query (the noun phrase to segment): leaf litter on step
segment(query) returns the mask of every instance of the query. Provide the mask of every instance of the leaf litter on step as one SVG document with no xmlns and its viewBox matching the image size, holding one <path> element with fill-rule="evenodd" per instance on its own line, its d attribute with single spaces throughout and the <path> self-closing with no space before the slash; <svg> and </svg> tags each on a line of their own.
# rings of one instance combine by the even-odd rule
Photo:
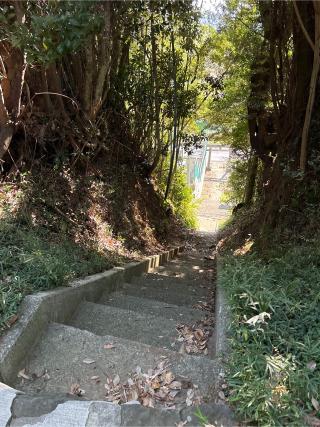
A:
<svg viewBox="0 0 320 427">
<path fill-rule="evenodd" d="M 106 400 L 117 404 L 121 404 L 133 401 L 138 401 L 142 405 L 146 407 L 164 406 L 168 409 L 174 409 L 177 403 L 184 403 L 188 406 L 195 404 L 199 404 L 201 400 L 198 388 L 187 381 L 188 386 L 192 387 L 185 392 L 184 388 L 185 380 L 180 381 L 168 367 L 167 360 L 162 360 L 158 364 L 155 369 L 149 369 L 147 373 L 142 372 L 142 368 L 138 366 L 135 371 L 131 373 L 127 380 L 122 384 L 118 374 L 113 378 L 108 378 L 105 385 L 106 393 Z"/>
</svg>

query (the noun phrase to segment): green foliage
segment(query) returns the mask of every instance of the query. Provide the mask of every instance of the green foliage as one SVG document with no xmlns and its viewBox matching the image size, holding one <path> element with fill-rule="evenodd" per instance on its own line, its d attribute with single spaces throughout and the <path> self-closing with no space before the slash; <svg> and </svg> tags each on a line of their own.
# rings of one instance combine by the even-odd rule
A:
<svg viewBox="0 0 320 427">
<path fill-rule="evenodd" d="M 95 2 L 76 1 L 78 2 L 49 2 L 38 7 L 31 2 L 25 4 L 28 9 L 27 14 L 28 23 L 20 25 L 15 22 L 12 26 L 7 20 L 8 34 L 13 45 L 25 51 L 29 63 L 43 64 L 47 65 L 61 59 L 64 55 L 76 52 L 81 48 L 90 34 L 99 32 L 103 23 L 103 18 L 97 14 L 94 8 Z M 2 9 L 9 10 L 5 5 Z"/>
<path fill-rule="evenodd" d="M 237 205 L 238 203 L 243 202 L 244 195 L 245 189 L 247 172 L 248 166 L 248 162 L 244 160 L 236 160 L 231 162 L 231 170 L 227 185 L 225 190 L 222 196 L 221 201 L 224 203 L 229 203 L 233 205 Z"/>
<path fill-rule="evenodd" d="M 191 189 L 187 184 L 186 173 L 183 167 L 178 167 L 173 180 L 171 187 L 170 196 L 170 200 L 173 204 L 175 213 L 188 227 L 192 228 L 196 228 L 197 224 L 196 214 L 197 204 Z"/>
<path fill-rule="evenodd" d="M 193 193 L 191 189 L 187 183 L 186 173 L 184 167 L 178 166 L 173 178 L 171 186 L 170 196 L 167 203 L 172 206 L 175 215 L 180 218 L 185 225 L 190 228 L 197 228 L 197 210 L 198 204 L 194 197 Z M 164 193 L 166 187 L 167 177 L 166 175 L 162 175 L 161 179 L 159 181 L 159 186 L 160 190 Z"/>
<path fill-rule="evenodd" d="M 24 296 L 31 293 L 64 285 L 69 281 L 75 278 L 98 272 L 111 267 L 110 262 L 102 255 L 92 250 L 86 249 L 70 241 L 64 240 L 52 241 L 48 232 L 44 229 L 32 229 L 2 220 L 0 224 L 0 330 L 5 327 L 7 322 L 17 309 Z"/>
<path fill-rule="evenodd" d="M 261 425 L 305 425 L 304 414 L 315 410 L 315 404 L 320 398 L 320 358 L 319 335 L 320 322 L 319 313 L 320 291 L 320 249 L 316 242 L 302 247 L 277 247 L 263 259 L 256 253 L 239 256 L 227 256 L 223 258 L 219 276 L 221 284 L 226 290 L 232 311 L 231 345 L 232 351 L 229 366 L 228 380 L 232 391 L 229 400 L 241 417 L 250 423 L 257 422 Z"/>
<path fill-rule="evenodd" d="M 221 88 L 219 96 L 209 97 L 207 101 L 207 105 L 203 112 L 206 119 L 211 127 L 217 129 L 215 137 L 220 143 L 229 145 L 240 158 L 231 165 L 232 170 L 228 184 L 228 188 L 224 197 L 224 201 L 236 204 L 243 201 L 246 177 L 247 160 L 250 152 L 250 145 L 248 135 L 248 126 L 247 103 L 250 93 L 250 86 L 251 68 L 256 59 L 263 39 L 262 28 L 259 22 L 259 13 L 256 2 L 252 0 L 227 0 L 223 5 L 222 15 L 219 19 L 219 28 L 211 30 L 211 43 L 212 47 L 209 58 L 212 64 L 207 71 L 213 77 L 220 79 Z"/>
<path fill-rule="evenodd" d="M 210 424 L 208 419 L 202 412 L 200 408 L 197 408 L 194 414 L 198 418 L 199 422 L 200 423 L 202 427 L 205 427 L 209 425 Z"/>
</svg>

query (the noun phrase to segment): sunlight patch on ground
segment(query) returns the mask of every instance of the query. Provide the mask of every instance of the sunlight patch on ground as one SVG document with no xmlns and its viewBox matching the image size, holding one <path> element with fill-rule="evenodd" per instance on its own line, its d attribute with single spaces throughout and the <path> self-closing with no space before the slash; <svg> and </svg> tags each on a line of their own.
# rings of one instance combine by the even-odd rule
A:
<svg viewBox="0 0 320 427">
<path fill-rule="evenodd" d="M 212 150 L 210 163 L 208 166 L 205 176 L 198 212 L 198 229 L 201 231 L 212 232 L 216 232 L 223 223 L 227 220 L 231 213 L 227 206 L 223 205 L 220 201 L 222 195 L 225 189 L 228 177 L 229 149 L 227 148 L 223 150 Z"/>
</svg>

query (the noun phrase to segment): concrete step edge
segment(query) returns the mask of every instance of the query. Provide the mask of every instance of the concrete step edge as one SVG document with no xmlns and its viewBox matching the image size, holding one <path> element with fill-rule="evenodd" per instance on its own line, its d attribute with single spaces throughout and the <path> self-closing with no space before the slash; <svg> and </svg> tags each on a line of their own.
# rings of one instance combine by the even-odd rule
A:
<svg viewBox="0 0 320 427">
<path fill-rule="evenodd" d="M 116 267 L 103 273 L 99 273 L 71 283 L 69 287 L 64 287 L 49 291 L 41 292 L 31 295 L 25 296 L 18 313 L 18 320 L 12 328 L 1 338 L 0 355 L 0 381 L 9 383 L 13 381 L 26 356 L 37 342 L 47 326 L 52 321 L 63 322 L 70 319 L 79 304 L 82 300 L 97 301 L 106 290 L 113 292 L 121 282 L 130 280 L 135 276 L 149 271 L 170 260 L 183 250 L 183 247 L 177 247 L 163 253 L 149 257 L 142 261 L 138 262 L 130 263 L 123 267 Z"/>
<path fill-rule="evenodd" d="M 0 427 L 17 427 L 35 424 L 41 426 L 55 425 L 61 427 L 69 427 L 73 425 L 80 427 L 93 427 L 102 426 L 106 427 L 139 426 L 163 426 L 171 427 L 185 421 L 187 426 L 201 427 L 201 423 L 195 415 L 196 407 L 191 407 L 181 411 L 175 410 L 170 411 L 160 408 L 147 408 L 135 402 L 119 405 L 115 405 L 109 402 L 91 400 L 85 401 L 64 396 L 51 395 L 41 396 L 21 393 L 14 389 L 4 389 L 0 383 L 0 422 Z M 212 404 L 202 404 L 199 408 L 202 414 L 207 417 L 209 422 L 216 426 L 232 427 L 237 424 L 231 411 L 225 404 L 214 403 Z"/>
<path fill-rule="evenodd" d="M 147 306 L 151 304 L 157 304 L 161 307 L 179 311 L 179 310 L 183 309 L 190 312 L 190 314 L 194 314 L 200 316 L 198 317 L 203 317 L 206 313 L 203 311 L 192 307 L 184 306 L 180 306 L 173 304 L 164 302 L 159 300 L 148 298 L 132 296 L 121 292 L 121 288 L 120 290 L 110 294 L 108 293 L 105 298 L 103 294 L 98 304 L 109 305 L 113 305 L 112 300 L 108 301 L 104 299 L 108 296 L 112 297 L 114 294 L 114 298 L 132 299 L 137 301 L 140 300 L 141 304 Z M 131 308 L 130 310 L 137 311 Z M 162 316 L 165 317 L 167 316 Z"/>
</svg>

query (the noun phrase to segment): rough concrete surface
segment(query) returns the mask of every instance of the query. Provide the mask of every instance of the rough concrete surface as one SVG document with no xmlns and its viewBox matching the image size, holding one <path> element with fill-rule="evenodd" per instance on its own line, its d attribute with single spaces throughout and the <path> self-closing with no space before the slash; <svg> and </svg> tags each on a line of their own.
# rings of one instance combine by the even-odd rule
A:
<svg viewBox="0 0 320 427">
<path fill-rule="evenodd" d="M 28 417 L 14 418 L 10 424 L 10 427 L 29 427 L 33 426 L 56 427 L 86 427 L 86 422 L 88 418 L 91 402 L 84 402 L 70 400 L 57 405 L 57 407 L 52 411 L 42 415 L 34 417 Z"/>
<path fill-rule="evenodd" d="M 169 251 L 159 255 L 152 256 L 140 262 L 130 263 L 126 266 L 121 268 L 116 267 L 110 270 L 100 273 L 72 282 L 69 287 L 60 288 L 50 291 L 40 292 L 36 294 L 25 297 L 19 311 L 19 320 L 7 333 L 2 339 L 0 351 L 0 381 L 12 383 L 16 374 L 23 366 L 23 360 L 27 354 L 41 336 L 50 322 L 64 322 L 70 319 L 81 301 L 85 300 L 95 302 L 101 297 L 103 293 L 114 291 L 122 280 L 131 281 L 134 276 L 147 272 L 152 268 L 158 266 L 162 263 L 167 261 L 179 253 L 179 248 L 174 248 Z"/>
<path fill-rule="evenodd" d="M 159 316 L 165 317 L 169 319 L 173 319 L 179 322 L 194 322 L 203 318 L 203 311 L 202 311 L 184 306 L 179 306 L 172 304 L 162 302 L 157 300 L 149 299 L 127 295 L 119 291 L 109 294 L 104 295 L 99 302 L 99 304 L 105 304 L 109 306 L 117 307 L 142 313 L 146 315 Z"/>
<path fill-rule="evenodd" d="M 150 281 L 148 277 L 144 277 L 134 283 L 126 283 L 122 285 L 121 292 L 132 296 L 155 299 L 163 302 L 180 306 L 192 306 L 205 298 L 207 294 L 205 289 L 198 287 L 186 287 L 181 280 L 181 282 L 170 282 L 170 279 L 160 277 L 160 278 Z"/>
<path fill-rule="evenodd" d="M 126 381 L 130 373 L 135 371 L 137 366 L 141 367 L 143 372 L 154 369 L 161 360 L 161 356 L 166 357 L 171 370 L 175 373 L 177 377 L 186 378 L 198 386 L 202 393 L 206 394 L 211 392 L 211 387 L 220 373 L 221 367 L 214 361 L 206 358 L 181 354 L 112 336 L 97 336 L 87 331 L 83 331 L 72 327 L 59 324 L 50 324 L 46 334 L 35 349 L 32 355 L 26 364 L 26 369 L 29 375 L 36 379 L 28 380 L 17 378 L 16 383 L 16 388 L 26 392 L 39 393 L 69 393 L 72 384 L 79 384 L 81 388 L 85 390 L 85 398 L 94 400 L 105 399 L 104 385 L 107 377 L 113 378 L 119 374 L 121 381 Z M 113 343 L 115 348 L 107 350 L 103 347 L 107 343 Z M 99 376 L 101 381 L 97 383 L 91 380 L 91 376 Z M 87 359 L 94 360 L 89 365 L 82 361 Z M 47 371 L 50 379 L 45 376 L 38 376 Z"/>
<path fill-rule="evenodd" d="M 0 427 L 6 427 L 10 420 L 12 415 L 11 412 L 11 407 L 14 400 L 16 396 L 16 392 L 13 390 L 9 388 L 1 388 L 0 391 Z"/>
<path fill-rule="evenodd" d="M 155 346 L 172 349 L 171 348 L 178 336 L 176 329 L 176 321 L 168 319 L 164 317 L 141 313 L 116 307 L 108 306 L 87 302 L 83 302 L 79 307 L 76 314 L 70 322 L 72 326 L 92 332 L 98 335 L 111 335 Z"/>
<path fill-rule="evenodd" d="M 207 272 L 201 253 L 196 252 L 175 258 L 166 265 L 159 267 L 161 263 L 171 259 L 175 250 L 160 256 L 152 257 L 140 263 L 132 263 L 124 268 L 116 268 L 111 272 L 75 282 L 69 287 L 39 294 L 26 299 L 19 326 L 13 328 L 5 339 L 5 347 L 0 350 L 0 373 L 8 378 L 24 395 L 12 389 L 5 391 L 0 386 L 0 427 L 41 426 L 53 427 L 148 426 L 175 426 L 187 420 L 186 426 L 201 426 L 195 414 L 196 407 L 185 407 L 188 388 L 197 386 L 204 401 L 213 403 L 201 405 L 201 411 L 213 425 L 229 427 L 235 425 L 231 412 L 225 405 L 216 404 L 217 389 L 223 369 L 218 358 L 211 360 L 203 355 L 194 356 L 180 353 L 182 343 L 176 342 L 176 347 L 171 347 L 172 341 L 178 336 L 175 329 L 178 323 L 190 324 L 205 317 L 208 312 L 191 307 L 200 301 L 207 302 L 211 292 L 211 279 L 210 267 Z M 156 408 L 146 408 L 139 404 L 115 405 L 106 401 L 105 381 L 118 375 L 121 382 L 126 382 L 138 366 L 144 372 L 155 369 L 159 362 L 165 360 L 168 369 L 185 385 L 176 397 L 174 409 L 166 410 L 162 403 L 155 401 Z M 70 394 L 75 385 L 83 390 L 82 398 Z M 26 379 L 17 375 L 21 368 L 25 368 Z M 223 302 L 218 295 L 217 312 L 223 310 L 220 306 Z M 224 340 L 221 332 L 217 340 Z M 223 326 L 218 319 L 217 326 Z"/>
<path fill-rule="evenodd" d="M 201 425 L 199 418 L 195 415 L 198 409 L 203 416 L 207 418 L 209 424 L 218 427 L 236 427 L 237 423 L 230 408 L 226 405 L 221 403 L 219 404 L 212 403 L 210 404 L 203 404 L 199 405 L 197 409 L 193 407 L 184 408 L 181 412 L 181 417 L 183 421 L 188 421 L 187 426 L 196 426 Z"/>
<path fill-rule="evenodd" d="M 219 357 L 224 360 L 228 358 L 228 342 L 227 337 L 228 329 L 230 322 L 230 314 L 228 306 L 226 299 L 225 292 L 219 282 L 219 267 L 220 269 L 219 258 L 217 264 L 218 273 L 218 277 L 216 285 L 215 306 L 216 318 L 216 324 L 214 332 L 214 339 L 212 343 L 213 348 L 214 352 L 214 356 Z"/>
</svg>

